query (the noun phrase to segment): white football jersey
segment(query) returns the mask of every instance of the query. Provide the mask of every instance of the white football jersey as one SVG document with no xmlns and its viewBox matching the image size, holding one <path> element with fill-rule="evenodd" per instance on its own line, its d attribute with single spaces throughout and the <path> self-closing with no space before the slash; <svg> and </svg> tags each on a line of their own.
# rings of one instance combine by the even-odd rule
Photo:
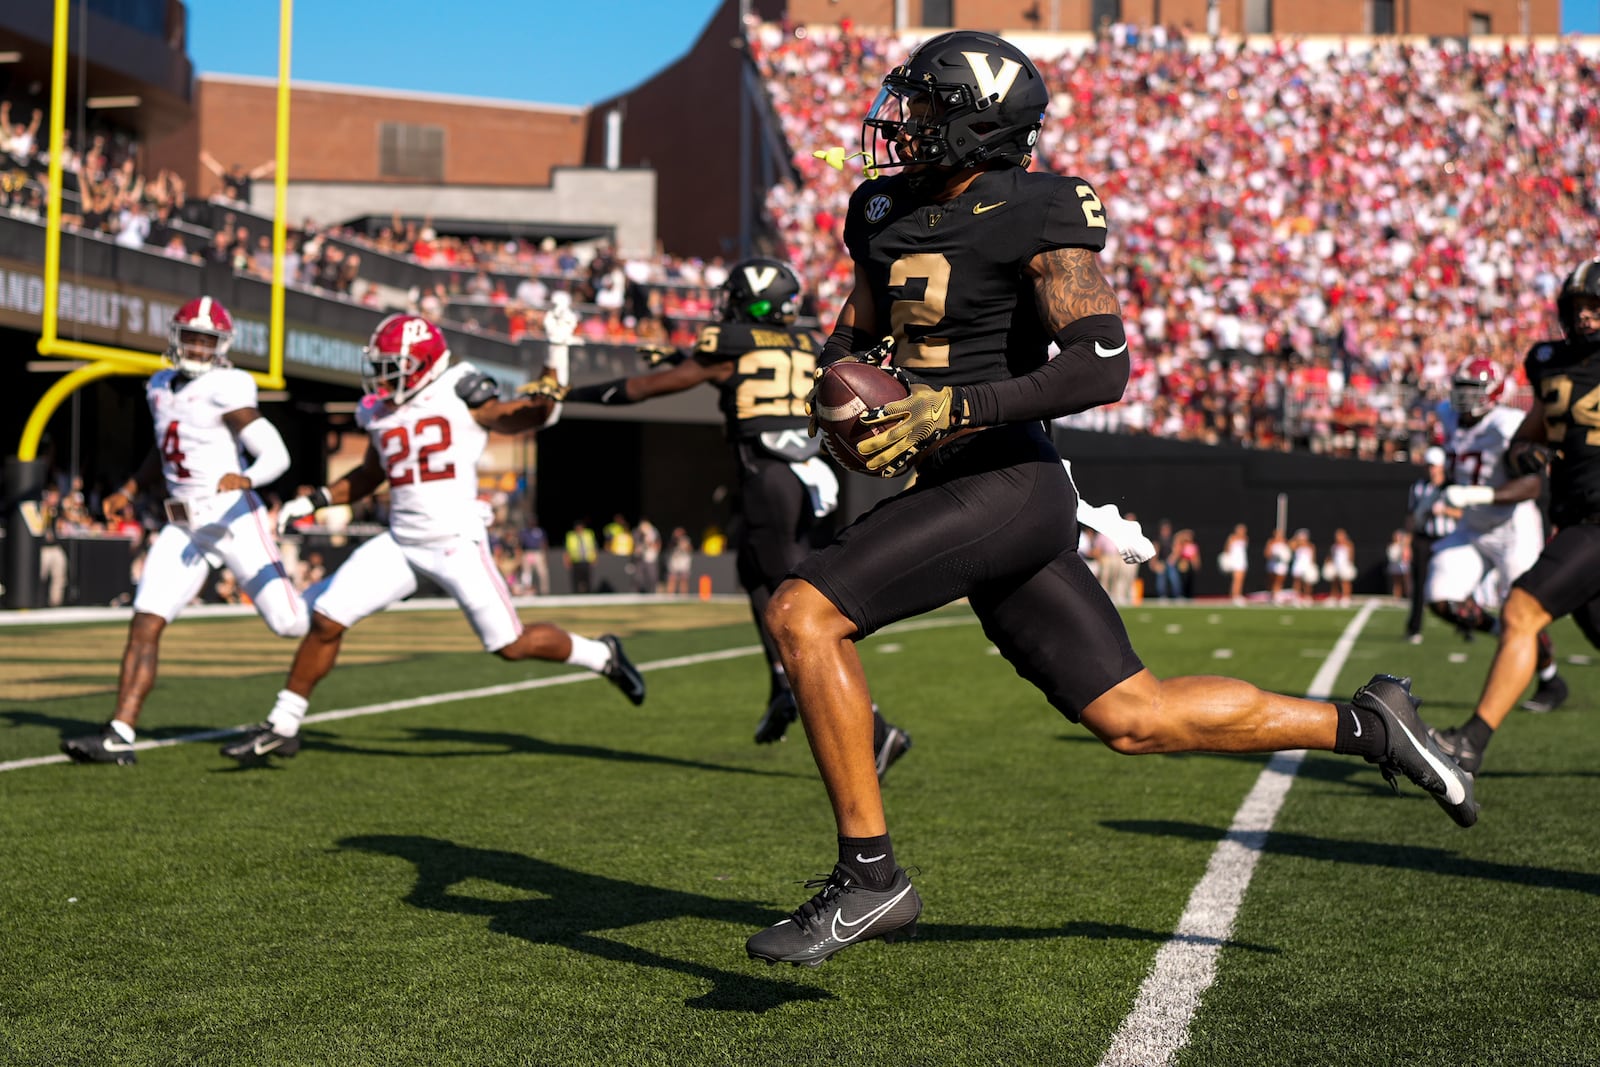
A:
<svg viewBox="0 0 1600 1067">
<path fill-rule="evenodd" d="M 222 419 L 227 412 L 258 407 L 257 387 L 247 372 L 236 368 L 218 368 L 190 380 L 171 368 L 156 373 L 147 383 L 147 399 L 153 419 L 157 445 L 169 494 L 180 499 L 198 500 L 215 495 L 218 482 L 224 474 L 243 472 L 244 460 L 239 443 Z"/>
<path fill-rule="evenodd" d="M 1456 425 L 1447 445 L 1449 484 L 1500 487 L 1510 478 L 1503 456 L 1525 415 L 1520 409 L 1504 405 L 1494 407 L 1473 426 Z M 1508 520 L 1518 504 L 1479 505 L 1466 509 L 1461 522 L 1471 529 L 1482 531 L 1494 528 Z"/>
<path fill-rule="evenodd" d="M 437 379 L 398 407 L 376 397 L 365 397 L 356 410 L 357 424 L 369 433 L 372 444 L 383 459 L 390 490 L 390 530 L 397 542 L 417 544 L 459 536 L 480 542 L 485 536 L 484 522 L 477 504 L 477 466 L 488 444 L 488 431 L 477 423 L 470 408 L 456 393 L 456 384 L 464 376 L 475 372 L 469 363 L 459 363 L 449 368 Z"/>
</svg>

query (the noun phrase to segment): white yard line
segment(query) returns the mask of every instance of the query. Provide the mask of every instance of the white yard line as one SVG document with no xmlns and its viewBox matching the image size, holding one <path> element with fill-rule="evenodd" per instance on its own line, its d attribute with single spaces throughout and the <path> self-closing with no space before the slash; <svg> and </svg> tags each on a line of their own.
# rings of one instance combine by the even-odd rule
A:
<svg viewBox="0 0 1600 1067">
<path fill-rule="evenodd" d="M 1128 1016 L 1117 1031 L 1100 1067 L 1150 1067 L 1172 1063 L 1187 1043 L 1189 1028 L 1203 996 L 1215 978 L 1218 954 L 1229 936 L 1256 864 L 1285 796 L 1306 754 L 1304 749 L 1275 753 L 1239 809 L 1227 833 L 1212 855 L 1203 878 L 1193 891 L 1171 939 L 1162 946 Z M 1313 699 L 1328 699 L 1338 675 L 1378 602 L 1370 600 L 1353 618 L 1314 677 L 1306 695 Z"/>
<path fill-rule="evenodd" d="M 307 715 L 305 723 L 325 722 L 488 697 L 502 696 L 526 691 L 598 680 L 600 676 L 587 670 L 517 682 L 364 705 Z M 760 645 L 749 645 L 641 663 L 639 669 L 646 672 L 678 668 L 759 654 L 763 651 Z M 170 738 L 137 742 L 133 748 L 138 751 L 216 740 L 241 733 L 249 724 L 186 734 Z M 975 616 L 961 616 L 913 620 L 885 628 L 884 633 L 899 633 L 977 623 Z M 70 762 L 65 754 L 0 762 L 0 773 L 28 768 Z M 439 605 L 454 607 L 454 601 L 441 601 Z"/>
</svg>

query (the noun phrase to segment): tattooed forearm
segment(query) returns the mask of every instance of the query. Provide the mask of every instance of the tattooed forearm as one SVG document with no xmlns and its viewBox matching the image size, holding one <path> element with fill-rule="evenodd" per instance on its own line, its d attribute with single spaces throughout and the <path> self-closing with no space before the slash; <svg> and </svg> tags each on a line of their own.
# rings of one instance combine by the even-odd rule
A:
<svg viewBox="0 0 1600 1067">
<path fill-rule="evenodd" d="M 1120 316 L 1120 307 L 1116 296 L 1100 269 L 1095 253 L 1083 248 L 1062 248 L 1041 253 L 1030 261 L 1027 272 L 1032 279 L 1039 316 L 1048 333 L 1054 334 L 1071 322 L 1088 316 L 1105 314 Z"/>
</svg>

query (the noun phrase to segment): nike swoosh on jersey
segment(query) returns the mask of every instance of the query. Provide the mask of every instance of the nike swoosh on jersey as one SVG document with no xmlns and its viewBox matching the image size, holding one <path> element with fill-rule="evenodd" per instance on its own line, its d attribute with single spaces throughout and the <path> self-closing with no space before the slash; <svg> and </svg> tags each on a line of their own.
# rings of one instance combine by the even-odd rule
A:
<svg viewBox="0 0 1600 1067">
<path fill-rule="evenodd" d="M 872 922 L 883 915 L 902 900 L 912 887 L 908 884 L 905 889 L 892 898 L 853 922 L 844 918 L 842 909 L 834 914 L 832 925 L 832 936 L 841 943 L 853 940 L 870 929 Z M 841 924 L 850 932 L 844 934 L 839 933 Z"/>
<path fill-rule="evenodd" d="M 1127 341 L 1114 348 L 1107 349 L 1097 341 L 1094 344 L 1095 354 L 1101 358 L 1112 358 L 1121 354 L 1127 349 Z"/>
<path fill-rule="evenodd" d="M 973 215 L 979 215 L 999 207 L 1007 203 L 1007 201 L 1001 201 L 991 204 L 984 204 L 980 202 L 973 207 Z"/>
</svg>

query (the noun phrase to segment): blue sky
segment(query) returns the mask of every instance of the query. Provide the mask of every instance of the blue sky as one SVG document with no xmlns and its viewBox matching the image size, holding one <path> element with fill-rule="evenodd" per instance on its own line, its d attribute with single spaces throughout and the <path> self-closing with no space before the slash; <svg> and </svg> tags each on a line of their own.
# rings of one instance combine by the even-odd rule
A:
<svg viewBox="0 0 1600 1067">
<path fill-rule="evenodd" d="M 1600 0 L 1562 0 L 1562 27 L 1564 32 L 1600 33 Z"/>
<path fill-rule="evenodd" d="M 591 104 L 638 84 L 687 51 L 719 5 L 717 0 L 352 0 L 302 0 L 294 5 L 292 75 L 299 80 L 575 105 Z M 197 72 L 276 76 L 279 4 L 274 0 L 189 0 L 189 51 Z"/>
<path fill-rule="evenodd" d="M 302 80 L 573 105 L 594 103 L 641 82 L 687 51 L 719 4 L 716 0 L 367 0 L 303 0 L 296 7 L 292 76 Z M 273 0 L 189 0 L 189 50 L 198 72 L 275 76 L 277 68 L 278 4 Z M 1600 0 L 1563 0 L 1563 31 L 1600 33 Z"/>
</svg>

